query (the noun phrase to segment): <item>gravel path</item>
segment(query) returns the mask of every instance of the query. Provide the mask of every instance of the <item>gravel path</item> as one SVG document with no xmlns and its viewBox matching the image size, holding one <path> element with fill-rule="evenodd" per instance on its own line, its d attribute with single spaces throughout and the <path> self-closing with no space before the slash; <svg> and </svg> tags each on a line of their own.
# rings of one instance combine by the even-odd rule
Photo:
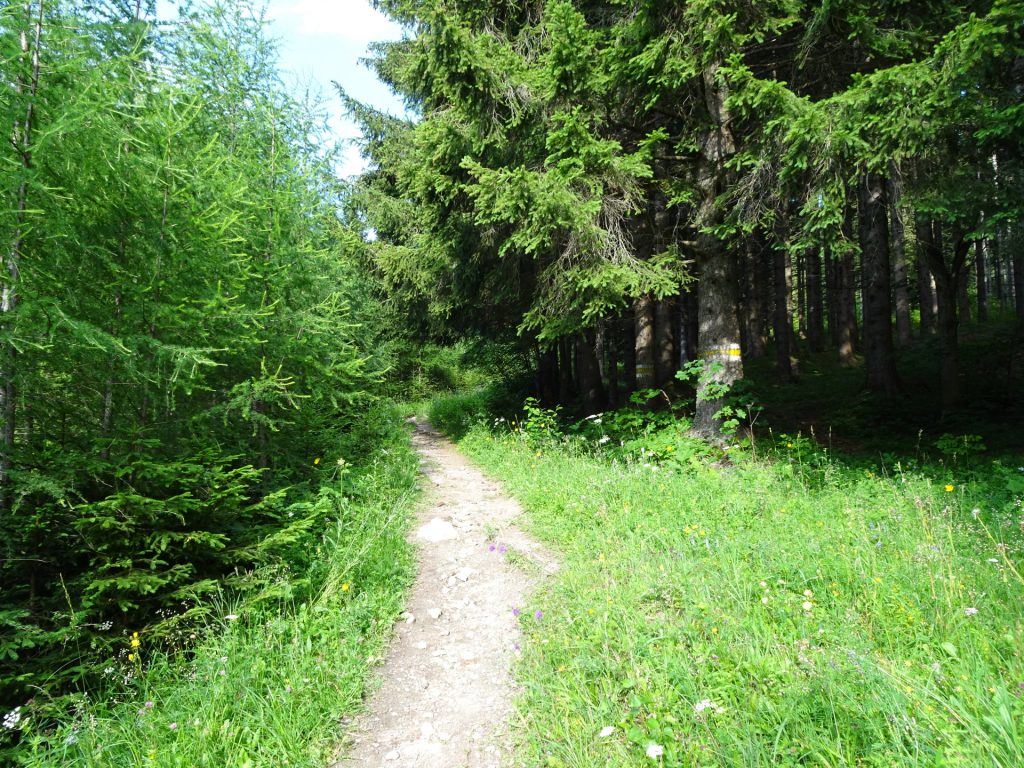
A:
<svg viewBox="0 0 1024 768">
<path fill-rule="evenodd" d="M 508 725 L 515 688 L 511 672 L 519 635 L 513 608 L 523 605 L 538 576 L 558 570 L 553 557 L 512 525 L 521 509 L 427 424 L 415 423 L 413 442 L 421 456 L 425 493 L 412 534 L 418 550 L 419 572 L 381 673 L 382 682 L 349 733 L 350 750 L 333 768 L 494 768 L 511 763 L 507 755 Z"/>
</svg>

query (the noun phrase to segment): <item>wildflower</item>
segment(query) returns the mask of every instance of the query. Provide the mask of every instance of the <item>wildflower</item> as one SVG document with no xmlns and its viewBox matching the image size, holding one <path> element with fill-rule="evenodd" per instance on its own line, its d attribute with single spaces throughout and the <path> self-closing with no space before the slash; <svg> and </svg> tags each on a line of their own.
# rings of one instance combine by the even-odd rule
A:
<svg viewBox="0 0 1024 768">
<path fill-rule="evenodd" d="M 609 442 L 610 442 L 611 438 L 607 435 L 602 435 L 598 440 L 597 442 L 601 445 L 603 445 Z"/>
<path fill-rule="evenodd" d="M 341 585 L 341 591 L 346 592 L 350 590 L 350 585 L 347 581 Z"/>
<path fill-rule="evenodd" d="M 769 602 L 769 598 L 766 596 L 765 596 L 761 598 L 761 602 L 764 604 L 766 604 Z"/>
<path fill-rule="evenodd" d="M 541 620 L 543 616 L 543 612 L 541 610 L 537 610 L 534 615 L 536 620 Z"/>
<path fill-rule="evenodd" d="M 318 457 L 314 459 L 314 465 L 319 465 L 321 461 L 321 459 L 322 458 Z"/>
<path fill-rule="evenodd" d="M 653 760 L 656 760 L 662 757 L 664 753 L 664 749 L 661 745 L 651 742 L 646 749 L 646 756 Z"/>
<path fill-rule="evenodd" d="M 954 491 L 954 486 L 951 484 L 946 484 L 944 487 L 945 492 L 949 493 Z"/>
<path fill-rule="evenodd" d="M 804 596 L 809 598 L 813 597 L 813 591 L 809 589 L 808 589 L 803 592 Z"/>
<path fill-rule="evenodd" d="M 700 715 L 709 710 L 713 713 L 716 714 L 721 712 L 723 709 L 709 699 L 705 699 L 698 702 L 694 705 L 694 713 Z"/>
<path fill-rule="evenodd" d="M 965 616 L 970 617 L 975 615 L 978 613 L 978 609 L 975 607 L 968 607 L 964 609 Z"/>
<path fill-rule="evenodd" d="M 129 653 L 127 657 L 128 662 L 133 662 L 135 659 L 135 654 Z"/>
<path fill-rule="evenodd" d="M 21 707 L 17 706 L 3 718 L 2 724 L 4 729 L 9 730 L 13 730 L 17 728 L 21 718 Z"/>
<path fill-rule="evenodd" d="M 153 701 L 146 701 L 144 704 L 144 709 L 151 709 L 155 706 Z"/>
<path fill-rule="evenodd" d="M 610 736 L 615 732 L 616 728 L 613 726 L 606 726 L 599 732 L 599 738 L 606 738 Z"/>
<path fill-rule="evenodd" d="M 503 545 L 499 545 L 498 552 L 499 550 L 499 554 L 505 554 L 508 550 L 506 545 L 502 544 Z"/>
<path fill-rule="evenodd" d="M 492 543 L 493 544 L 490 544 L 488 548 L 490 552 L 494 552 L 496 549 L 496 545 Z"/>
<path fill-rule="evenodd" d="M 178 726 L 176 722 L 172 722 L 168 724 L 168 728 L 171 730 L 177 730 Z"/>
<path fill-rule="evenodd" d="M 344 467 L 346 464 L 346 460 L 343 458 L 339 458 L 336 463 L 340 467 Z"/>
<path fill-rule="evenodd" d="M 138 632 L 134 632 L 131 639 L 130 644 L 133 649 L 136 649 L 140 647 L 140 642 Z"/>
<path fill-rule="evenodd" d="M 521 609 L 518 607 L 513 607 L 512 612 L 513 616 L 517 617 L 521 614 Z"/>
<path fill-rule="evenodd" d="M 238 619 L 240 617 L 236 614 L 229 614 L 224 616 L 224 619 L 230 621 L 234 621 Z"/>
<path fill-rule="evenodd" d="M 809 601 L 806 601 L 802 603 L 802 609 L 807 612 L 810 612 L 813 608 L 813 603 Z"/>
</svg>

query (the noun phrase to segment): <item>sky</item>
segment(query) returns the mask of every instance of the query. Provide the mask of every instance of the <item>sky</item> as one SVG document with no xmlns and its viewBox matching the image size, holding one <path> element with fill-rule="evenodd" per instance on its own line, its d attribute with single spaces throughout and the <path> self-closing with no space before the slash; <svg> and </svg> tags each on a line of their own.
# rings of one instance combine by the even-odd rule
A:
<svg viewBox="0 0 1024 768">
<path fill-rule="evenodd" d="M 366 166 L 352 140 L 359 136 L 359 129 L 342 114 L 342 105 L 331 82 L 336 81 L 354 98 L 395 114 L 404 114 L 402 103 L 358 60 L 368 54 L 368 45 L 374 41 L 401 39 L 402 29 L 371 7 L 370 0 L 266 0 L 270 36 L 278 41 L 282 73 L 285 83 L 301 94 L 309 86 L 323 95 L 329 113 L 331 129 L 346 143 L 339 173 L 345 177 L 359 174 Z M 172 0 L 158 0 L 158 15 L 162 18 L 176 17 Z"/>
</svg>

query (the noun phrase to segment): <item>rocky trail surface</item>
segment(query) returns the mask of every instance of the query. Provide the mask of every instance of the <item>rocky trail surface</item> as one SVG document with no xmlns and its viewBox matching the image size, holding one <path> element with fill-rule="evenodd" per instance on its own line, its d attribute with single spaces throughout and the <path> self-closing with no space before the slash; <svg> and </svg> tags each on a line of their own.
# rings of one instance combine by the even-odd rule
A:
<svg viewBox="0 0 1024 768">
<path fill-rule="evenodd" d="M 513 610 L 525 602 L 538 577 L 558 569 L 552 556 L 513 526 L 521 511 L 517 503 L 458 454 L 450 442 L 426 424 L 414 422 L 413 442 L 420 454 L 425 490 L 411 534 L 418 551 L 418 574 L 380 675 L 382 682 L 349 732 L 347 753 L 333 768 L 496 768 L 508 764 L 508 724 L 516 689 L 511 673 L 520 631 Z"/>
</svg>

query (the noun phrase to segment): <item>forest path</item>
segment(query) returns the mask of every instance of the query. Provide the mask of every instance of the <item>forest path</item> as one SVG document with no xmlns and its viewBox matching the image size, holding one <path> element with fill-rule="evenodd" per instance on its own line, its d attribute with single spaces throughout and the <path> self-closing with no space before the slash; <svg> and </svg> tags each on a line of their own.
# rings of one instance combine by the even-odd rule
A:
<svg viewBox="0 0 1024 768">
<path fill-rule="evenodd" d="M 512 610 L 523 605 L 539 576 L 558 570 L 552 555 L 513 526 L 522 509 L 456 451 L 451 443 L 428 425 L 414 422 L 413 443 L 420 455 L 425 489 L 411 536 L 418 550 L 418 574 L 380 674 L 382 681 L 348 735 L 352 743 L 347 755 L 334 764 L 334 768 L 497 768 L 507 763 L 508 723 L 516 690 L 511 671 L 520 630 Z"/>
</svg>

